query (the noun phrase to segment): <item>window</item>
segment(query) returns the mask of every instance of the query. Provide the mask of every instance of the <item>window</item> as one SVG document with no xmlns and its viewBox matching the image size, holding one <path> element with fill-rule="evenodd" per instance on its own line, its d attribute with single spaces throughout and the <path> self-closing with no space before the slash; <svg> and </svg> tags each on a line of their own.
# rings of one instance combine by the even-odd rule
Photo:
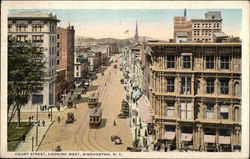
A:
<svg viewBox="0 0 250 159">
<path fill-rule="evenodd" d="M 174 68 L 175 66 L 175 56 L 171 55 L 170 55 L 168 56 L 167 57 L 167 68 Z"/>
<path fill-rule="evenodd" d="M 220 119 L 228 119 L 228 105 L 221 105 L 220 108 Z"/>
<path fill-rule="evenodd" d="M 20 42 L 28 41 L 28 35 L 17 35 L 17 41 Z"/>
<path fill-rule="evenodd" d="M 228 94 L 228 80 L 223 80 L 223 78 L 220 82 L 221 86 L 220 85 L 220 90 L 221 94 Z"/>
<path fill-rule="evenodd" d="M 214 56 L 206 56 L 206 69 L 213 69 L 214 67 Z"/>
<path fill-rule="evenodd" d="M 221 56 L 221 69 L 229 69 L 229 57 L 227 56 Z"/>
<path fill-rule="evenodd" d="M 237 107 L 235 107 L 234 112 L 234 121 L 240 121 L 239 118 L 239 108 Z"/>
<path fill-rule="evenodd" d="M 214 105 L 212 104 L 206 104 L 205 111 L 205 118 L 208 119 L 213 119 L 214 113 Z"/>
<path fill-rule="evenodd" d="M 212 19 L 215 19 L 215 17 L 216 16 L 212 15 Z"/>
<path fill-rule="evenodd" d="M 191 66 L 191 57 L 189 56 L 183 56 L 183 68 L 190 68 Z"/>
<path fill-rule="evenodd" d="M 8 32 L 10 32 L 12 27 L 12 25 L 8 25 Z"/>
<path fill-rule="evenodd" d="M 19 32 L 23 32 L 27 30 L 27 25 L 16 25 L 16 31 Z"/>
<path fill-rule="evenodd" d="M 42 104 L 43 102 L 43 95 L 41 94 L 32 94 L 32 104 Z"/>
<path fill-rule="evenodd" d="M 8 41 L 11 41 L 12 39 L 12 35 L 8 35 Z"/>
<path fill-rule="evenodd" d="M 60 37 L 59 33 L 58 35 L 57 33 L 57 39 L 61 38 Z"/>
<path fill-rule="evenodd" d="M 77 78 L 79 76 L 79 72 L 77 72 Z"/>
<path fill-rule="evenodd" d="M 234 85 L 234 95 L 236 96 L 240 96 L 240 92 L 241 94 L 240 90 L 240 86 L 238 82 L 237 81 Z"/>
<path fill-rule="evenodd" d="M 180 111 L 181 119 L 189 119 L 187 120 L 192 119 L 193 119 L 192 116 L 192 106 L 190 102 L 183 102 L 182 104 L 181 102 L 181 108 L 180 109 L 181 113 Z"/>
<path fill-rule="evenodd" d="M 32 25 L 32 32 L 42 32 L 43 30 L 43 25 L 37 24 L 39 25 Z"/>
<path fill-rule="evenodd" d="M 57 65 L 61 64 L 60 63 L 59 59 L 57 59 Z"/>
<path fill-rule="evenodd" d="M 210 93 L 208 94 L 214 93 L 214 80 L 212 79 L 207 79 L 206 82 L 206 93 Z"/>
<path fill-rule="evenodd" d="M 191 94 L 191 78 L 189 77 L 182 77 L 181 80 L 181 92 L 179 93 L 184 94 Z"/>
<path fill-rule="evenodd" d="M 60 43 L 58 41 L 57 43 L 57 48 L 61 47 L 60 46 Z"/>
<path fill-rule="evenodd" d="M 174 80 L 176 79 L 172 78 L 168 78 L 167 81 L 167 92 L 174 92 Z"/>
<path fill-rule="evenodd" d="M 76 69 L 79 70 L 79 66 L 76 66 Z"/>
<path fill-rule="evenodd" d="M 32 35 L 32 42 L 39 42 L 37 43 L 43 42 L 43 35 Z"/>
<path fill-rule="evenodd" d="M 59 56 L 59 51 L 57 49 L 57 56 Z"/>
<path fill-rule="evenodd" d="M 167 116 L 174 116 L 174 102 L 166 102 L 164 115 Z"/>
</svg>

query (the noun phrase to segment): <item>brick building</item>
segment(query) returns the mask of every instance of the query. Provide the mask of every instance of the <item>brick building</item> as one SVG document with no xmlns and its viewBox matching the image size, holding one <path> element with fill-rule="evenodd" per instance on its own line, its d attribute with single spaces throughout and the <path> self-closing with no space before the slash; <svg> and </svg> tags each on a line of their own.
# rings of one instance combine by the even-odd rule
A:
<svg viewBox="0 0 250 159">
<path fill-rule="evenodd" d="M 141 48 L 143 69 L 148 71 L 143 74 L 148 75 L 144 82 L 148 83 L 148 88 L 149 92 L 148 97 L 150 104 L 150 108 L 153 119 L 153 123 L 147 123 L 154 125 L 153 135 L 154 141 L 159 148 L 164 147 L 165 149 L 172 150 L 176 149 L 181 150 L 218 151 L 234 151 L 241 146 L 241 43 L 235 43 L 165 43 L 154 42 L 150 43 L 143 43 Z"/>
<path fill-rule="evenodd" d="M 57 30 L 57 69 L 61 69 L 65 68 L 66 70 L 66 80 L 67 80 L 69 85 L 68 86 L 67 93 L 69 89 L 73 88 L 74 80 L 74 45 L 75 31 L 73 26 L 68 26 L 66 29 L 58 27 Z"/>
</svg>

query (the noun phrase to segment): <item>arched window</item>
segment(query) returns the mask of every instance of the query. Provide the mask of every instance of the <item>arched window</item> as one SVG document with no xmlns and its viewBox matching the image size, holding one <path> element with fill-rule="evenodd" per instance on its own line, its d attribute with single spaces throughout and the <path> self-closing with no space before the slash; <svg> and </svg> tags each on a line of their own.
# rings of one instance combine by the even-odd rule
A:
<svg viewBox="0 0 250 159">
<path fill-rule="evenodd" d="M 236 82 L 234 85 L 234 95 L 236 96 L 240 96 L 241 92 L 240 94 L 240 87 L 239 82 Z"/>
<path fill-rule="evenodd" d="M 239 109 L 240 108 L 236 107 L 234 109 L 234 121 L 240 121 L 239 118 Z"/>
</svg>

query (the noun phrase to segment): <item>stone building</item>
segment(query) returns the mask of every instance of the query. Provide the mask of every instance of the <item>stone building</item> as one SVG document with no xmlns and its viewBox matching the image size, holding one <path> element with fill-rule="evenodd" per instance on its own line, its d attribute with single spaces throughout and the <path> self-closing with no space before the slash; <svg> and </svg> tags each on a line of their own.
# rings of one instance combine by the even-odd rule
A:
<svg viewBox="0 0 250 159">
<path fill-rule="evenodd" d="M 213 34 L 217 32 L 222 32 L 222 21 L 221 12 L 219 11 L 207 11 L 209 12 L 205 13 L 205 19 L 194 19 L 188 20 L 187 21 L 186 16 L 182 16 L 174 17 L 174 42 L 178 42 L 178 34 L 186 34 L 185 37 L 187 37 L 187 41 L 196 41 L 209 43 L 213 42 Z"/>
<path fill-rule="evenodd" d="M 75 32 L 74 27 L 69 25 L 66 29 L 58 27 L 57 30 L 57 69 L 66 69 L 66 81 L 67 79 L 69 86 L 68 84 L 67 92 L 69 92 L 69 89 L 73 88 L 74 80 L 74 44 Z"/>
<path fill-rule="evenodd" d="M 180 150 L 217 151 L 234 151 L 241 146 L 241 43 L 166 43 L 152 42 L 142 44 L 141 51 L 142 66 L 144 71 L 147 70 L 148 78 L 144 78 L 148 84 L 150 108 L 153 119 L 154 130 L 153 136 L 155 145 L 158 149 L 173 150 L 175 149 Z"/>
<path fill-rule="evenodd" d="M 8 38 L 15 38 L 19 41 L 27 41 L 29 40 L 36 44 L 40 47 L 43 52 L 46 63 L 46 71 L 47 75 L 45 78 L 44 86 L 41 92 L 42 93 L 32 94 L 31 98 L 28 103 L 25 107 L 28 107 L 30 111 L 35 110 L 37 105 L 54 105 L 56 97 L 55 93 L 56 81 L 56 41 L 57 37 L 56 30 L 57 24 L 59 21 L 55 14 L 49 13 L 44 13 L 37 11 L 30 11 L 28 12 L 20 12 L 8 15 Z"/>
</svg>

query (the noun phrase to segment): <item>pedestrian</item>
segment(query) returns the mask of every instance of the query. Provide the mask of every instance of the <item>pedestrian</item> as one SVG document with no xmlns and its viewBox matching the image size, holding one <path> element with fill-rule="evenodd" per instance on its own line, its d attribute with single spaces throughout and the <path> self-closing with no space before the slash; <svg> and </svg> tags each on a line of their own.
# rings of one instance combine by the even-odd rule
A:
<svg viewBox="0 0 250 159">
<path fill-rule="evenodd" d="M 45 110 L 47 110 L 47 105 L 45 105 Z"/>
<path fill-rule="evenodd" d="M 30 124 L 31 117 L 30 115 L 29 117 L 28 120 L 29 118 L 29 122 Z"/>
<path fill-rule="evenodd" d="M 76 104 L 74 104 L 74 108 L 76 109 Z"/>
<path fill-rule="evenodd" d="M 113 125 L 116 126 L 116 123 L 114 119 Z"/>
<path fill-rule="evenodd" d="M 60 123 L 60 116 L 58 116 L 58 123 Z"/>
<path fill-rule="evenodd" d="M 48 113 L 48 117 L 49 119 L 51 115 L 49 114 L 51 113 Z"/>
<path fill-rule="evenodd" d="M 31 116 L 31 120 L 33 120 L 33 116 Z"/>
<path fill-rule="evenodd" d="M 43 119 L 42 124 L 44 127 L 45 125 L 45 121 Z"/>
</svg>

